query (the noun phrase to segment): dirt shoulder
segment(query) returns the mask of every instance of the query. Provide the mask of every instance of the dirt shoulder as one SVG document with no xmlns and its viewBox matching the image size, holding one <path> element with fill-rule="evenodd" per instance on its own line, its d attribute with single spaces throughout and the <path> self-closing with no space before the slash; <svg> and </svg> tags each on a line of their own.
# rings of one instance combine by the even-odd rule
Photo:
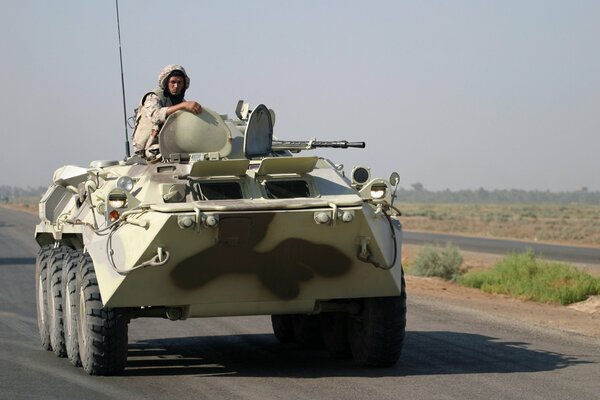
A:
<svg viewBox="0 0 600 400">
<path fill-rule="evenodd" d="M 425 297 L 471 309 L 482 311 L 486 313 L 524 322 L 535 325 L 600 338 L 600 296 L 591 297 L 587 301 L 567 306 L 544 304 L 521 300 L 502 295 L 489 294 L 476 289 L 464 287 L 438 278 L 428 278 L 406 275 L 407 291 L 408 296 Z M 491 267 L 502 256 L 468 252 L 461 252 L 464 259 L 464 265 L 468 268 L 478 268 L 483 269 Z M 421 248 L 418 246 L 403 246 L 403 260 L 407 261 Z"/>
</svg>

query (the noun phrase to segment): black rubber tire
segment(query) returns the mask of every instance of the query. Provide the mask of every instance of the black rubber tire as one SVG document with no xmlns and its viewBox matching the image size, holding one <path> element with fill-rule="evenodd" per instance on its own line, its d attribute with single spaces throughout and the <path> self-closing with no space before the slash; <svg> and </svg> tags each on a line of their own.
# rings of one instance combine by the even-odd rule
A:
<svg viewBox="0 0 600 400">
<path fill-rule="evenodd" d="M 318 348 L 323 348 L 324 344 L 321 332 L 320 315 L 297 315 L 293 315 L 292 323 L 295 341 L 299 343 L 302 347 L 315 349 Z"/>
<path fill-rule="evenodd" d="M 50 339 L 51 346 L 55 354 L 59 357 L 67 357 L 63 324 L 63 308 L 62 271 L 63 265 L 67 256 L 73 249 L 65 246 L 60 246 L 54 250 L 53 254 L 48 263 L 49 265 L 48 275 L 49 279 L 48 306 L 48 316 Z"/>
<path fill-rule="evenodd" d="M 293 343 L 295 339 L 294 336 L 293 324 L 292 320 L 294 315 L 272 315 L 271 320 L 274 334 L 280 343 Z"/>
<path fill-rule="evenodd" d="M 120 375 L 126 366 L 128 345 L 128 319 L 122 310 L 103 307 L 98 284 L 92 260 L 88 253 L 82 257 L 77 276 L 77 331 L 80 357 L 82 366 L 89 375 Z"/>
<path fill-rule="evenodd" d="M 81 366 L 79 354 L 79 348 L 77 336 L 77 286 L 76 277 L 80 259 L 83 255 L 81 251 L 73 250 L 67 256 L 63 265 L 62 272 L 63 313 L 63 326 L 66 349 L 66 353 L 69 360 L 74 366 Z"/>
<path fill-rule="evenodd" d="M 52 255 L 53 251 L 53 245 L 44 245 L 39 249 L 36 259 L 35 285 L 36 297 L 37 322 L 42 348 L 49 351 L 52 350 L 50 339 L 49 323 L 48 318 L 48 262 Z"/>
<path fill-rule="evenodd" d="M 320 314 L 321 331 L 323 340 L 325 347 L 332 358 L 339 359 L 351 358 L 352 356 L 348 339 L 347 328 L 347 321 L 348 317 L 346 313 L 324 313 Z"/>
<path fill-rule="evenodd" d="M 361 312 L 356 315 L 349 315 L 348 322 L 348 336 L 353 357 L 357 364 L 367 367 L 390 367 L 396 364 L 400 356 L 405 336 L 406 318 L 406 293 L 404 287 L 404 279 L 402 279 L 402 292 L 401 296 L 373 298 L 366 298 L 361 300 Z"/>
</svg>

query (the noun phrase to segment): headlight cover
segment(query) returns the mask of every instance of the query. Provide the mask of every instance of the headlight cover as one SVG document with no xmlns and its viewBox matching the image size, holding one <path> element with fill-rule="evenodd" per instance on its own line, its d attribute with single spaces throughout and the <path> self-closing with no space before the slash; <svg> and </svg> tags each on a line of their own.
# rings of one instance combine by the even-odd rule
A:
<svg viewBox="0 0 600 400">
<path fill-rule="evenodd" d="M 387 191 L 387 187 L 385 186 L 375 186 L 375 185 L 371 187 L 371 189 L 370 194 L 373 199 L 377 200 L 381 199 L 385 197 Z"/>
<path fill-rule="evenodd" d="M 108 199 L 108 203 L 109 207 L 113 209 L 117 209 L 126 208 L 127 206 L 127 195 L 124 193 L 110 193 Z"/>
</svg>

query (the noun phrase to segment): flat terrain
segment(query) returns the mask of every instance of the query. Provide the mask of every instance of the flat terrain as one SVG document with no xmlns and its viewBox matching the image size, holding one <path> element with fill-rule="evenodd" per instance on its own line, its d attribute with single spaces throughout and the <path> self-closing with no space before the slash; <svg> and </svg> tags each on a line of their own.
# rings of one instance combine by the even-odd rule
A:
<svg viewBox="0 0 600 400">
<path fill-rule="evenodd" d="M 405 229 L 416 231 L 441 232 L 474 236 L 513 239 L 518 240 L 548 242 L 576 245 L 583 245 L 600 247 L 600 205 L 560 204 L 461 204 L 401 203 L 395 205 L 403 212 L 402 221 Z"/>
<path fill-rule="evenodd" d="M 216 399 L 362 398 L 397 399 L 403 394 L 412 399 L 562 399 L 566 398 L 597 399 L 600 391 L 600 339 L 595 330 L 573 333 L 570 328 L 580 316 L 586 324 L 598 326 L 598 316 L 561 307 L 534 305 L 455 286 L 438 280 L 408 277 L 409 308 L 407 334 L 403 354 L 397 366 L 389 369 L 361 369 L 348 360 L 332 360 L 322 351 L 301 349 L 295 346 L 279 344 L 272 334 L 268 317 L 211 318 L 176 322 L 148 319 L 133 320 L 130 326 L 129 359 L 125 375 L 120 377 L 91 377 L 40 347 L 36 324 L 34 293 L 34 259 L 37 248 L 31 237 L 37 216 L 0 208 L 0 386 L 0 399 Z M 556 316 L 554 323 L 530 316 L 541 312 Z M 405 248 L 405 256 L 410 256 L 410 248 Z"/>
</svg>

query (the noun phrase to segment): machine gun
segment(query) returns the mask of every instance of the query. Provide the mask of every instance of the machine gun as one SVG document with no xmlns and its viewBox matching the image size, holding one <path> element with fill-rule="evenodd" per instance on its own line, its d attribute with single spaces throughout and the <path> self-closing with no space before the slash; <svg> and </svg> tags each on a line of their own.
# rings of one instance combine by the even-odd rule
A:
<svg viewBox="0 0 600 400">
<path fill-rule="evenodd" d="M 365 148 L 365 142 L 349 142 L 345 140 L 337 141 L 318 141 L 315 139 L 307 141 L 282 141 L 274 140 L 272 143 L 272 150 L 277 151 L 284 151 L 286 150 L 296 152 L 303 150 L 308 150 L 318 148 Z"/>
</svg>

